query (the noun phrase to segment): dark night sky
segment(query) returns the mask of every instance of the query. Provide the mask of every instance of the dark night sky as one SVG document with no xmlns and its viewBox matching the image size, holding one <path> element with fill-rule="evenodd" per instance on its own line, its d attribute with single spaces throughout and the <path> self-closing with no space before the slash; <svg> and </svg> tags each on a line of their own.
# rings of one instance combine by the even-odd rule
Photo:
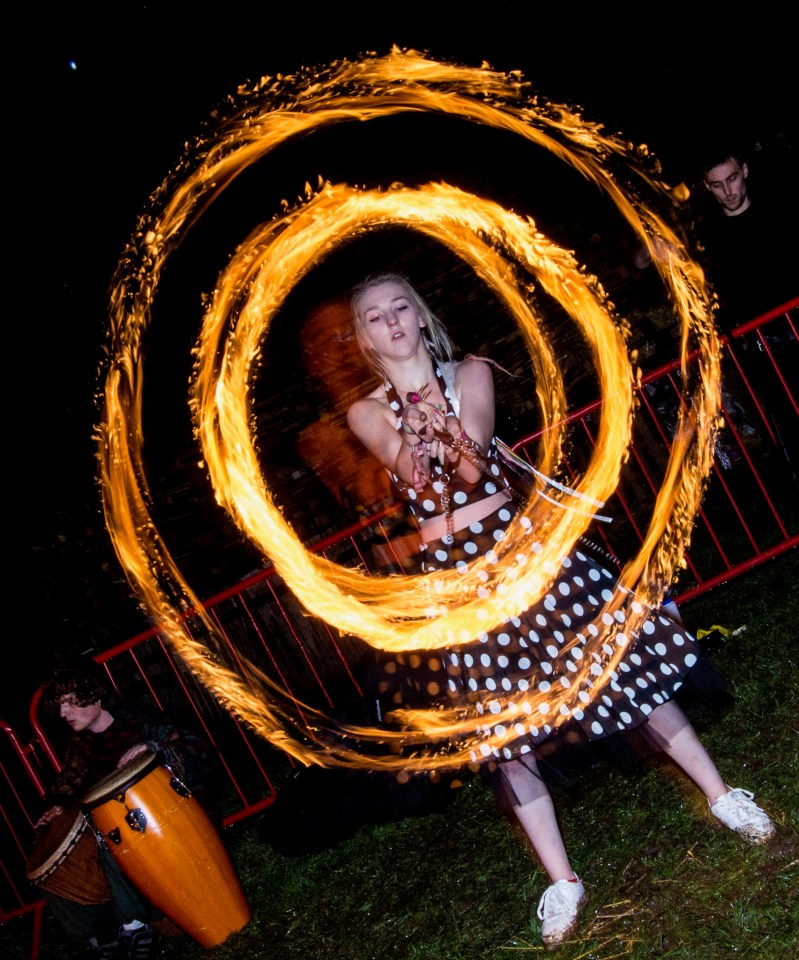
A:
<svg viewBox="0 0 799 960">
<path fill-rule="evenodd" d="M 105 540 L 94 477 L 93 398 L 106 321 L 106 292 L 121 250 L 150 194 L 180 157 L 182 148 L 215 106 L 241 82 L 372 51 L 386 54 L 393 44 L 476 66 L 485 60 L 498 70 L 518 69 L 547 98 L 581 105 L 586 116 L 651 147 L 662 160 L 667 182 L 690 178 L 704 148 L 728 136 L 748 146 L 793 143 L 796 105 L 792 24 L 751 7 L 747 16 L 726 14 L 723 24 L 698 22 L 691 7 L 637 7 L 632 14 L 584 14 L 557 4 L 560 15 L 538 13 L 539 3 L 493 1 L 484 10 L 459 3 L 405 3 L 392 9 L 359 3 L 286 5 L 286 12 L 251 13 L 256 5 L 229 3 L 204 10 L 201 5 L 170 4 L 168 16 L 155 5 L 114 4 L 91 13 L 78 7 L 23 25 L 7 36 L 12 110 L 5 137 L 17 169 L 6 181 L 8 208 L 19 212 L 5 224 L 16 264 L 6 282 L 8 297 L 22 274 L 11 312 L 12 349 L 6 353 L 15 441 L 11 528 L 20 530 L 25 604 L 24 626 L 14 641 L 34 670 L 48 669 L 51 651 L 79 639 L 86 605 L 96 605 L 117 570 L 99 568 L 94 545 Z M 123 640 L 139 625 L 135 603 L 123 599 L 121 624 L 117 610 L 108 620 L 120 626 L 109 642 Z M 48 602 L 44 582 L 55 577 L 61 585 L 59 603 Z M 303 183 L 285 184 L 285 195 L 299 195 Z"/>
</svg>

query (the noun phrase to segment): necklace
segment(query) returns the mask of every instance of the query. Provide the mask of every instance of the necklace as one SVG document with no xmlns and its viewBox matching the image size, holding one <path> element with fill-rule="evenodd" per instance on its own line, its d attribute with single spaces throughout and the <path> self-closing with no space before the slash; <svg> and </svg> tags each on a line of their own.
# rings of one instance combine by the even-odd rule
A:
<svg viewBox="0 0 799 960">
<path fill-rule="evenodd" d="M 406 393 L 406 400 L 408 404 L 416 405 L 425 400 L 429 393 L 429 381 L 418 390 Z"/>
</svg>

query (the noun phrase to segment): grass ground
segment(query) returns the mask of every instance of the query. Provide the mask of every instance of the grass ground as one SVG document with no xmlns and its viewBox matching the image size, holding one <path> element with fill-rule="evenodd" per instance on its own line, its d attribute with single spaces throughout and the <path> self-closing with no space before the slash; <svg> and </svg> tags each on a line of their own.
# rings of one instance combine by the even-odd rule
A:
<svg viewBox="0 0 799 960">
<path fill-rule="evenodd" d="M 712 820 L 702 797 L 672 769 L 656 763 L 633 774 L 597 769 L 595 779 L 556 797 L 558 812 L 575 868 L 586 882 L 590 899 L 575 938 L 557 952 L 558 960 L 609 960 L 619 957 L 683 960 L 795 960 L 799 955 L 799 751 L 796 732 L 799 709 L 799 598 L 799 555 L 794 551 L 688 605 L 682 613 L 693 633 L 715 626 L 742 631 L 716 638 L 708 652 L 731 682 L 736 703 L 723 718 L 702 728 L 702 737 L 730 785 L 750 788 L 778 824 L 778 837 L 766 847 L 750 847 Z M 305 856 L 284 856 L 263 841 L 257 821 L 240 825 L 225 836 L 254 914 L 251 923 L 209 952 L 184 935 L 163 938 L 163 960 L 393 960 L 508 960 L 543 956 L 535 905 L 547 882 L 519 831 L 498 809 L 488 788 L 477 778 L 463 787 L 443 810 L 379 825 L 365 825 L 330 848 Z M 78 955 L 47 917 L 40 960 L 71 960 Z"/>
</svg>

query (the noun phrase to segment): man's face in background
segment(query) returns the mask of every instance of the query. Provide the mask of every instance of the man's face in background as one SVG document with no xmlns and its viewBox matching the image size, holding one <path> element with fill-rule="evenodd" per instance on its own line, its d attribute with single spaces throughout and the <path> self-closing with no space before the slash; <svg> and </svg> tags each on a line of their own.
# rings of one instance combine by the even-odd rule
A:
<svg viewBox="0 0 799 960">
<path fill-rule="evenodd" d="M 747 192 L 746 181 L 748 174 L 748 168 L 746 164 L 741 165 L 737 160 L 731 158 L 712 168 L 705 175 L 705 185 L 722 207 L 725 214 L 729 216 L 733 216 L 744 211 L 749 205 L 750 200 Z"/>
</svg>

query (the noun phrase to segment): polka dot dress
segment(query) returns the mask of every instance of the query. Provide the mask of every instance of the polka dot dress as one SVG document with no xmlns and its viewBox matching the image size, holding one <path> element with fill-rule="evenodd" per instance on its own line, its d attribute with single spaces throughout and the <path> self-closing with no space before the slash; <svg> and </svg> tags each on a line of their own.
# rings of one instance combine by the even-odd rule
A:
<svg viewBox="0 0 799 960">
<path fill-rule="evenodd" d="M 653 609 L 637 633 L 625 630 L 626 617 L 637 600 L 626 590 L 623 594 L 605 560 L 590 545 L 580 543 L 562 560 L 548 594 L 524 613 L 468 644 L 423 655 L 399 654 L 382 665 L 381 688 L 392 704 L 411 708 L 460 705 L 474 714 L 476 732 L 486 738 L 475 753 L 475 759 L 505 761 L 526 755 L 556 734 L 577 729 L 590 741 L 635 728 L 678 690 L 700 655 L 696 641 L 662 611 Z M 424 572 L 455 569 L 464 572 L 477 556 L 490 556 L 518 508 L 512 500 L 489 516 L 455 533 L 451 545 L 439 540 L 422 545 L 421 566 Z M 484 499 L 504 487 L 494 449 L 490 454 L 492 474 L 470 489 L 454 478 L 451 486 L 453 509 Z M 441 513 L 441 482 L 435 480 L 421 492 L 401 486 L 414 514 L 421 519 Z M 487 742 L 489 736 L 505 732 L 491 721 L 513 699 L 519 704 L 514 730 L 519 736 L 498 748 Z M 599 650 L 609 656 L 612 643 L 626 649 L 615 670 L 604 676 Z M 557 707 L 563 715 L 556 719 L 555 695 L 560 699 L 564 690 L 569 690 L 568 704 Z M 614 597 L 622 601 L 613 614 L 601 612 Z M 531 528 L 529 549 L 536 553 L 541 549 Z M 594 660 L 585 676 L 585 658 Z M 488 596 L 487 587 L 478 587 L 478 595 Z M 547 697 L 551 692 L 554 699 L 550 710 Z"/>
</svg>

